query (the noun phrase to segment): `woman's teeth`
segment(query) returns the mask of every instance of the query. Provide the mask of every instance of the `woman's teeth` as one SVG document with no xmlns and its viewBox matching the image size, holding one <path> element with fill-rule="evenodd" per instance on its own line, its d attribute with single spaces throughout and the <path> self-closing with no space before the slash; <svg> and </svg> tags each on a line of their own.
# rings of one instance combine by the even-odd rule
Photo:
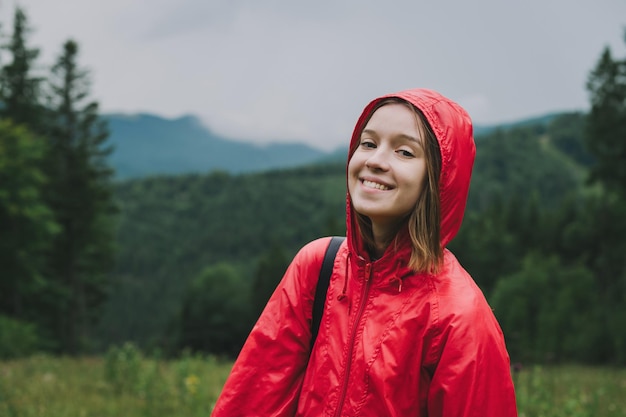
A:
<svg viewBox="0 0 626 417">
<path fill-rule="evenodd" d="M 363 183 L 363 185 L 369 188 L 372 188 L 382 190 L 389 190 L 389 187 L 386 186 L 378 183 L 366 180 L 364 180 Z"/>
</svg>

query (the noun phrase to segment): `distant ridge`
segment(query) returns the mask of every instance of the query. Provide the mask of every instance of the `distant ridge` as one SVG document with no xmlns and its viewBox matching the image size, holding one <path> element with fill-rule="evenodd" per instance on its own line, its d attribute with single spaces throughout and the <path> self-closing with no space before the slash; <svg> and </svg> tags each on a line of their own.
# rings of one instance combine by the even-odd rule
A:
<svg viewBox="0 0 626 417">
<path fill-rule="evenodd" d="M 327 152 L 296 142 L 259 145 L 243 140 L 227 138 L 216 134 L 202 124 L 198 118 L 191 115 L 170 119 L 147 113 L 141 113 L 133 115 L 114 113 L 102 116 L 108 123 L 110 132 L 109 143 L 115 148 L 109 160 L 116 173 L 116 178 L 121 180 L 140 177 L 159 175 L 174 175 L 192 173 L 205 173 L 218 170 L 234 173 L 255 172 L 273 169 L 286 168 L 321 162 L 345 161 L 347 154 L 347 144 L 333 151 Z M 486 135 L 498 129 L 507 129 L 537 124 L 546 125 L 562 113 L 557 112 L 514 122 L 490 126 L 474 125 L 474 137 Z"/>
<path fill-rule="evenodd" d="M 278 143 L 266 145 L 259 145 L 222 137 L 214 133 L 193 116 L 185 116 L 174 119 L 167 119 L 155 115 L 142 113 L 134 115 L 114 114 L 105 115 L 104 119 L 108 122 L 110 133 L 109 142 L 114 148 L 110 161 L 118 179 L 122 179 L 152 175 L 164 175 L 188 173 L 200 173 L 218 170 L 222 170 L 234 173 L 258 171 L 276 168 L 297 166 L 314 162 L 327 155 L 322 151 L 297 143 Z"/>
<path fill-rule="evenodd" d="M 543 115 L 527 118 L 517 121 L 502 123 L 495 125 L 474 125 L 474 136 L 478 137 L 486 135 L 498 129 L 507 129 L 535 125 L 547 126 L 552 120 L 565 113 L 572 113 L 570 112 L 554 112 Z"/>
</svg>

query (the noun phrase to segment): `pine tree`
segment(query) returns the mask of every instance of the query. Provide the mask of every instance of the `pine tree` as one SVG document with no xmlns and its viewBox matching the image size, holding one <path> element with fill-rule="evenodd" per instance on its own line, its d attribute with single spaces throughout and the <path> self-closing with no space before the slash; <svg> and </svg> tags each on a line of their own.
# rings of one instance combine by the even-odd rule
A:
<svg viewBox="0 0 626 417">
<path fill-rule="evenodd" d="M 598 181 L 604 184 L 608 189 L 616 191 L 626 197 L 626 136 L 626 60 L 614 59 L 608 46 L 603 52 L 588 80 L 587 87 L 590 93 L 591 108 L 588 118 L 586 139 L 590 151 L 596 158 L 596 163 L 592 168 L 592 180 Z"/>
<path fill-rule="evenodd" d="M 55 282 L 56 296 L 51 308 L 51 325 L 62 351 L 77 354 L 84 346 L 88 327 L 104 298 L 106 291 L 107 273 L 112 264 L 113 248 L 112 216 L 114 209 L 112 197 L 111 170 L 107 165 L 106 156 L 112 151 L 106 144 L 108 133 L 105 123 L 98 117 L 98 102 L 88 100 L 90 84 L 87 73 L 77 65 L 78 44 L 70 39 L 63 46 L 63 51 L 51 71 L 47 129 L 50 146 L 46 169 L 50 180 L 47 197 L 61 230 L 57 236 L 50 255 L 50 266 Z"/>
<path fill-rule="evenodd" d="M 289 264 L 289 259 L 285 256 L 284 248 L 274 243 L 266 253 L 261 258 L 258 263 L 252 289 L 251 298 L 251 305 L 253 308 L 253 313 L 255 317 L 259 316 L 282 278 Z"/>
<path fill-rule="evenodd" d="M 1 47 L 8 52 L 10 58 L 0 71 L 0 117 L 12 119 L 14 123 L 26 125 L 32 131 L 36 133 L 40 132 L 42 119 L 44 111 L 40 103 L 42 78 L 33 75 L 36 61 L 39 55 L 39 49 L 27 47 L 27 37 L 31 31 L 24 11 L 19 7 L 15 10 L 13 26 L 13 32 L 9 42 Z"/>
<path fill-rule="evenodd" d="M 626 208 L 626 123 L 626 59 L 614 59 L 609 48 L 605 48 L 596 66 L 590 75 L 587 85 L 590 95 L 591 107 L 587 124 L 587 144 L 596 161 L 592 168 L 592 180 L 604 185 L 604 190 L 591 213 L 592 219 L 588 242 L 594 249 L 595 254 L 591 257 L 595 274 L 601 293 L 606 325 L 610 330 L 614 361 L 621 364 L 626 363 L 626 336 L 622 330 L 626 312 L 623 307 L 626 302 L 626 263 L 624 259 L 626 226 L 624 215 Z"/>
<path fill-rule="evenodd" d="M 244 279 L 231 264 L 221 263 L 206 268 L 190 283 L 184 294 L 180 318 L 180 327 L 179 345 L 182 350 L 188 348 L 194 351 L 201 351 L 234 356 L 239 352 L 256 318 L 251 316 L 248 300 L 249 290 Z"/>
<path fill-rule="evenodd" d="M 45 142 L 36 138 L 22 126 L 16 127 L 6 120 L 1 120 L 0 125 L 0 268 L 2 276 L 0 280 L 0 313 L 17 319 L 37 322 L 37 304 L 45 291 L 46 281 L 44 271 L 46 250 L 56 230 L 52 214 L 43 199 L 43 191 L 46 185 L 46 179 L 39 167 L 45 154 Z"/>
</svg>

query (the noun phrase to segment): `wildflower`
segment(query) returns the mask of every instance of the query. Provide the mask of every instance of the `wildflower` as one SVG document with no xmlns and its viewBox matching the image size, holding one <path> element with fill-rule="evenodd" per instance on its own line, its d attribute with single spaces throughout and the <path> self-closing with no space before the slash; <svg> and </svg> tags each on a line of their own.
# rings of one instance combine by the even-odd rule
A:
<svg viewBox="0 0 626 417">
<path fill-rule="evenodd" d="M 191 375 L 187 376 L 184 381 L 184 383 L 188 393 L 192 395 L 196 394 L 199 382 L 199 378 L 195 375 Z"/>
</svg>

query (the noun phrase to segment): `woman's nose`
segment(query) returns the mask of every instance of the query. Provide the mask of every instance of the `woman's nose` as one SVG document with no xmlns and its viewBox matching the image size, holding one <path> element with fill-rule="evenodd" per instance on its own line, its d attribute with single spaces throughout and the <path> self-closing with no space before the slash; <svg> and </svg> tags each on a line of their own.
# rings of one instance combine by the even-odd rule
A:
<svg viewBox="0 0 626 417">
<path fill-rule="evenodd" d="M 389 162 L 387 152 L 381 148 L 377 148 L 369 157 L 366 161 L 366 166 L 371 169 L 388 170 L 389 168 Z"/>
</svg>

